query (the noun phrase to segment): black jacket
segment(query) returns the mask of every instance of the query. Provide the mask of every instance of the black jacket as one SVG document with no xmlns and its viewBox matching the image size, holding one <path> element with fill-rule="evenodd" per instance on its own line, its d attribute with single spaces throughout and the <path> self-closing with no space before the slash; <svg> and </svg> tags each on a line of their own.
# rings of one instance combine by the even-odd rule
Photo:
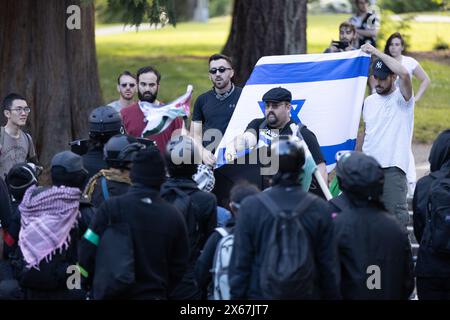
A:
<svg viewBox="0 0 450 320">
<path fill-rule="evenodd" d="M 71 238 L 69 247 L 61 252 L 58 251 L 49 261 L 42 260 L 39 265 L 39 270 L 32 268 L 30 269 L 26 267 L 26 263 L 19 247 L 15 248 L 14 252 L 10 254 L 9 259 L 13 269 L 15 279 L 17 279 L 25 295 L 25 299 L 34 300 L 83 300 L 87 297 L 84 290 L 75 289 L 69 290 L 67 286 L 68 277 L 72 275 L 68 271 L 69 266 L 75 266 L 78 260 L 77 250 L 80 233 L 78 227 L 74 227 L 70 233 Z"/>
<path fill-rule="evenodd" d="M 433 181 L 444 176 L 450 172 L 450 130 L 447 130 L 439 136 L 434 143 L 429 156 L 430 168 L 431 173 L 418 180 L 413 199 L 413 209 L 414 231 L 415 236 L 420 245 L 418 253 L 418 257 L 415 272 L 417 277 L 450 277 L 450 256 L 444 254 L 436 253 L 430 246 L 427 239 L 423 236 L 426 224 L 427 205 L 430 192 L 431 185 Z"/>
<path fill-rule="evenodd" d="M 351 202 L 345 194 L 346 193 L 341 193 L 340 195 L 329 200 L 328 203 L 332 212 L 337 213 L 339 213 L 347 209 L 349 209 L 353 207 L 352 203 Z"/>
<path fill-rule="evenodd" d="M 167 299 L 168 295 L 181 279 L 186 269 L 189 256 L 189 248 L 187 232 L 183 217 L 175 208 L 160 197 L 158 190 L 143 186 L 133 185 L 125 195 L 112 198 L 103 203 L 97 211 L 90 225 L 89 229 L 99 236 L 101 242 L 101 237 L 106 228 L 111 214 L 120 215 L 120 220 L 129 224 L 132 233 L 135 256 L 135 273 L 136 281 L 123 296 L 117 298 L 130 299 Z M 92 280 L 94 276 L 95 260 L 97 247 L 90 242 L 83 238 L 80 243 L 79 252 L 80 264 L 89 274 L 88 285 Z"/>
<path fill-rule="evenodd" d="M 414 288 L 413 265 L 410 243 L 407 234 L 403 231 L 395 220 L 384 211 L 376 207 L 370 206 L 343 210 L 335 220 L 336 239 L 339 258 L 341 291 L 343 299 L 408 299 Z M 375 275 L 369 266 L 376 266 L 380 268 L 381 289 L 368 289 L 367 282 L 372 283 L 370 276 Z"/>
<path fill-rule="evenodd" d="M 212 289 L 210 285 L 212 280 L 212 275 L 211 270 L 213 266 L 215 253 L 219 242 L 222 238 L 222 235 L 216 231 L 211 234 L 206 243 L 196 263 L 195 268 L 195 275 L 197 283 L 199 287 L 202 292 L 204 298 L 212 294 Z M 233 216 L 226 222 L 225 227 L 229 233 L 234 233 L 235 220 Z"/>
<path fill-rule="evenodd" d="M 8 188 L 2 177 L 0 177 L 0 222 L 4 228 L 8 223 L 11 216 L 11 208 L 10 197 L 9 193 Z"/>
<path fill-rule="evenodd" d="M 260 265 L 267 247 L 267 242 L 274 218 L 256 196 L 250 196 L 242 202 L 236 222 L 234 243 L 234 247 L 231 259 L 229 272 L 230 292 L 232 299 L 264 299 L 260 292 L 259 281 Z M 310 205 L 306 214 L 302 214 L 299 218 L 308 233 L 313 251 L 313 255 L 315 262 L 315 273 L 314 277 L 315 291 L 313 298 L 320 299 L 336 299 L 340 297 L 339 292 L 336 265 L 336 252 L 333 247 L 334 228 L 328 204 L 317 196 L 315 201 Z M 278 185 L 264 192 L 278 203 L 281 209 L 290 212 L 296 208 L 299 202 L 306 194 L 298 184 L 288 187 Z"/>
<path fill-rule="evenodd" d="M 200 299 L 201 293 L 194 277 L 194 267 L 201 250 L 204 246 L 209 236 L 214 230 L 217 224 L 217 210 L 216 197 L 212 194 L 199 190 L 197 185 L 192 179 L 180 178 L 170 178 L 161 186 L 161 196 L 167 201 L 173 204 L 176 198 L 176 192 L 177 190 L 188 194 L 191 202 L 188 208 L 188 219 L 196 220 L 191 222 L 186 220 L 188 231 L 190 251 L 189 263 L 188 268 L 184 276 L 182 281 L 172 294 L 170 299 Z"/>
<path fill-rule="evenodd" d="M 87 153 L 82 156 L 83 160 L 83 165 L 88 172 L 89 176 L 87 177 L 90 178 L 93 176 L 102 169 L 105 169 L 110 168 L 104 159 L 103 150 L 103 146 L 94 146 L 89 149 Z"/>
<path fill-rule="evenodd" d="M 175 199 L 174 189 L 178 189 L 186 193 L 190 196 L 195 208 L 191 206 L 189 210 L 192 210 L 196 216 L 198 230 L 188 230 L 191 246 L 191 250 L 190 263 L 195 263 L 200 253 L 200 252 L 209 236 L 214 230 L 217 224 L 217 206 L 215 194 L 208 193 L 200 190 L 195 182 L 191 179 L 181 179 L 169 178 L 161 187 L 161 197 L 172 204 Z"/>
<path fill-rule="evenodd" d="M 124 182 L 120 182 L 106 179 L 106 183 L 107 193 L 109 198 L 111 197 L 125 194 L 129 190 L 130 184 Z M 103 177 L 98 178 L 91 196 L 91 202 L 93 206 L 97 208 L 106 200 L 105 195 L 102 188 L 102 183 L 101 181 Z"/>
<path fill-rule="evenodd" d="M 69 290 L 67 286 L 68 277 L 72 275 L 68 271 L 68 266 L 75 266 L 78 260 L 78 244 L 81 237 L 88 225 L 93 213 L 91 206 L 80 201 L 79 207 L 81 214 L 76 224 L 70 232 L 70 237 L 69 246 L 61 251 L 58 250 L 48 261 L 44 260 L 39 263 L 39 270 L 32 268 L 30 269 L 26 267 L 26 263 L 18 244 L 19 235 L 21 224 L 21 215 L 18 208 L 19 204 L 18 202 L 13 203 L 14 211 L 9 229 L 10 235 L 15 241 L 14 245 L 9 248 L 9 260 L 17 279 L 25 294 L 26 299 L 52 300 L 69 299 L 85 299 L 86 295 L 85 291 L 77 289 Z M 46 191 L 46 187 L 39 187 L 36 192 Z"/>
</svg>

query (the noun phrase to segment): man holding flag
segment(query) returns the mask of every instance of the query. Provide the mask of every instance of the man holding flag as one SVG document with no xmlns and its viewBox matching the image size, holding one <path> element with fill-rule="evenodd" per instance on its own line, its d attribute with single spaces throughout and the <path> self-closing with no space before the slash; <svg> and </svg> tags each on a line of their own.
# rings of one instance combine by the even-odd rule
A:
<svg viewBox="0 0 450 320">
<path fill-rule="evenodd" d="M 251 149 L 256 146 L 258 148 L 264 146 L 270 147 L 272 140 L 280 135 L 293 135 L 294 131 L 302 137 L 310 151 L 320 173 L 327 184 L 327 175 L 325 162 L 316 137 L 306 126 L 300 123 L 297 126 L 291 118 L 291 105 L 292 95 L 290 91 L 281 87 L 277 87 L 271 89 L 264 94 L 262 98 L 265 106 L 265 117 L 252 120 L 248 125 L 243 135 L 236 138 L 234 142 L 227 149 L 228 152 L 226 156 L 227 160 L 236 158 L 245 148 Z M 320 193 L 317 183 L 313 183 L 310 189 Z"/>
<path fill-rule="evenodd" d="M 373 55 L 377 58 L 372 67 L 372 73 L 375 80 L 375 85 L 376 92 L 365 99 L 363 110 L 365 129 L 364 141 L 361 150 L 366 154 L 374 157 L 380 164 L 384 172 L 383 202 L 387 210 L 397 218 L 406 229 L 409 219 L 407 200 L 407 184 L 406 173 L 408 169 L 410 159 L 414 117 L 414 99 L 411 79 L 405 67 L 395 59 L 381 52 L 370 44 L 364 44 L 360 50 Z M 398 75 L 400 82 L 399 89 L 394 85 Z"/>
<path fill-rule="evenodd" d="M 139 101 L 121 110 L 125 130 L 129 135 L 140 138 L 141 137 L 146 138 L 155 142 L 160 152 L 163 154 L 167 143 L 170 139 L 174 131 L 183 128 L 183 121 L 182 117 L 187 117 L 189 114 L 189 104 L 192 92 L 192 87 L 188 87 L 188 92 L 184 95 L 168 105 L 163 105 L 157 99 L 160 84 L 161 74 L 153 66 L 147 66 L 138 70 L 137 75 Z"/>
</svg>

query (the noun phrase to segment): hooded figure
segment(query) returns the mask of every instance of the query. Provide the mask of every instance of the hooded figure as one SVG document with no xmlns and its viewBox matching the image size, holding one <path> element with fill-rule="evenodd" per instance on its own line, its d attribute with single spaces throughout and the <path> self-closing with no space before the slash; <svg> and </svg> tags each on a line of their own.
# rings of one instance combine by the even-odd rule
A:
<svg viewBox="0 0 450 320">
<path fill-rule="evenodd" d="M 4 256 L 8 259 L 9 254 L 16 250 L 21 222 L 20 213 L 18 208 L 22 200 L 27 189 L 38 184 L 39 169 L 33 163 L 20 163 L 13 166 L 6 177 L 6 183 L 9 191 L 11 203 L 11 213 L 9 217 L 4 219 L 3 223 L 5 244 L 4 249 Z"/>
<path fill-rule="evenodd" d="M 76 288 L 72 290 L 68 289 L 67 280 L 70 275 L 70 267 L 75 265 L 77 261 L 77 252 L 79 233 L 79 222 L 83 220 L 80 208 L 81 189 L 86 179 L 88 174 L 83 165 L 82 157 L 69 151 L 57 153 L 51 160 L 51 174 L 53 186 L 49 187 L 40 187 L 33 185 L 27 189 L 19 206 L 21 225 L 19 234 L 18 249 L 15 255 L 11 258 L 19 283 L 24 290 L 26 299 L 85 299 L 85 292 Z"/>
<path fill-rule="evenodd" d="M 190 255 L 188 268 L 181 282 L 174 290 L 171 294 L 170 298 L 176 300 L 196 300 L 201 298 L 201 292 L 195 280 L 194 273 L 195 264 L 209 236 L 214 230 L 217 223 L 217 207 L 216 198 L 213 193 L 208 193 L 199 189 L 197 184 L 192 177 L 197 171 L 197 164 L 196 160 L 200 158 L 199 150 L 194 144 L 192 139 L 187 136 L 175 136 L 167 143 L 165 155 L 165 160 L 170 178 L 161 186 L 161 197 L 176 207 L 182 214 L 185 220 L 188 232 L 189 238 Z"/>
<path fill-rule="evenodd" d="M 152 146 L 138 151 L 134 157 L 130 173 L 132 185 L 125 194 L 110 198 L 101 204 L 92 220 L 88 230 L 84 235 L 79 247 L 80 257 L 79 266 L 83 277 L 82 284 L 88 287 L 92 285 L 93 297 L 96 298 L 95 272 L 102 262 L 97 260 L 97 250 L 101 250 L 102 237 L 110 222 L 129 225 L 133 244 L 135 273 L 135 281 L 120 293 L 110 293 L 109 298 L 126 299 L 153 299 L 157 300 L 168 299 L 169 294 L 178 284 L 185 273 L 189 256 L 189 244 L 185 221 L 179 211 L 160 197 L 160 188 L 165 179 L 165 165 L 160 153 L 156 147 Z M 124 259 L 119 255 L 116 259 Z"/>
<path fill-rule="evenodd" d="M 412 271 L 413 267 L 410 243 L 407 235 L 393 216 L 387 213 L 380 199 L 383 191 L 384 174 L 382 168 L 374 158 L 359 152 L 352 152 L 342 157 L 337 163 L 337 175 L 340 187 L 351 203 L 352 207 L 344 210 L 337 217 L 335 221 L 336 241 L 339 258 L 341 291 L 343 299 L 408 299 L 413 290 L 414 286 Z"/>
<path fill-rule="evenodd" d="M 429 240 L 424 234 L 426 227 L 427 208 L 432 184 L 435 181 L 450 175 L 450 128 L 439 134 L 437 138 L 434 142 L 429 155 L 430 169 L 430 174 L 419 179 L 417 183 L 413 199 L 413 207 L 414 233 L 417 240 L 420 245 L 418 253 L 418 258 L 415 271 L 417 278 L 417 288 L 419 299 L 450 299 L 450 255 L 435 252 L 430 246 Z"/>
</svg>

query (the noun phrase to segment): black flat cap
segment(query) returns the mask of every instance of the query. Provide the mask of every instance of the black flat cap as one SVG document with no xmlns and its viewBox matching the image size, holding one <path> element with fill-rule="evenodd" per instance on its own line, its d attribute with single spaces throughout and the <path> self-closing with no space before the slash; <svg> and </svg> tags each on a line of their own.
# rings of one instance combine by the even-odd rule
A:
<svg viewBox="0 0 450 320">
<path fill-rule="evenodd" d="M 276 87 L 278 88 L 273 88 L 268 91 L 264 94 L 262 98 L 263 102 L 291 102 L 292 98 L 292 95 L 290 91 L 286 89 L 281 87 Z"/>
</svg>

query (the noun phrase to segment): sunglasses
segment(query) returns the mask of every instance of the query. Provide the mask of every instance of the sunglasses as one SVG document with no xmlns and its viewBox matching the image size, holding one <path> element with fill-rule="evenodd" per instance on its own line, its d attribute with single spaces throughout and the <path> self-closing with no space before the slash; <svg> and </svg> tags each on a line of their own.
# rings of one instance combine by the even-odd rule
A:
<svg viewBox="0 0 450 320">
<path fill-rule="evenodd" d="M 231 68 L 220 67 L 218 68 L 211 68 L 209 71 L 210 74 L 216 74 L 217 71 L 221 72 L 219 73 L 223 73 L 227 70 L 231 70 Z"/>
<path fill-rule="evenodd" d="M 131 88 L 133 88 L 137 85 L 133 83 L 123 83 L 119 85 L 123 88 L 126 88 L 128 86 Z"/>
</svg>

